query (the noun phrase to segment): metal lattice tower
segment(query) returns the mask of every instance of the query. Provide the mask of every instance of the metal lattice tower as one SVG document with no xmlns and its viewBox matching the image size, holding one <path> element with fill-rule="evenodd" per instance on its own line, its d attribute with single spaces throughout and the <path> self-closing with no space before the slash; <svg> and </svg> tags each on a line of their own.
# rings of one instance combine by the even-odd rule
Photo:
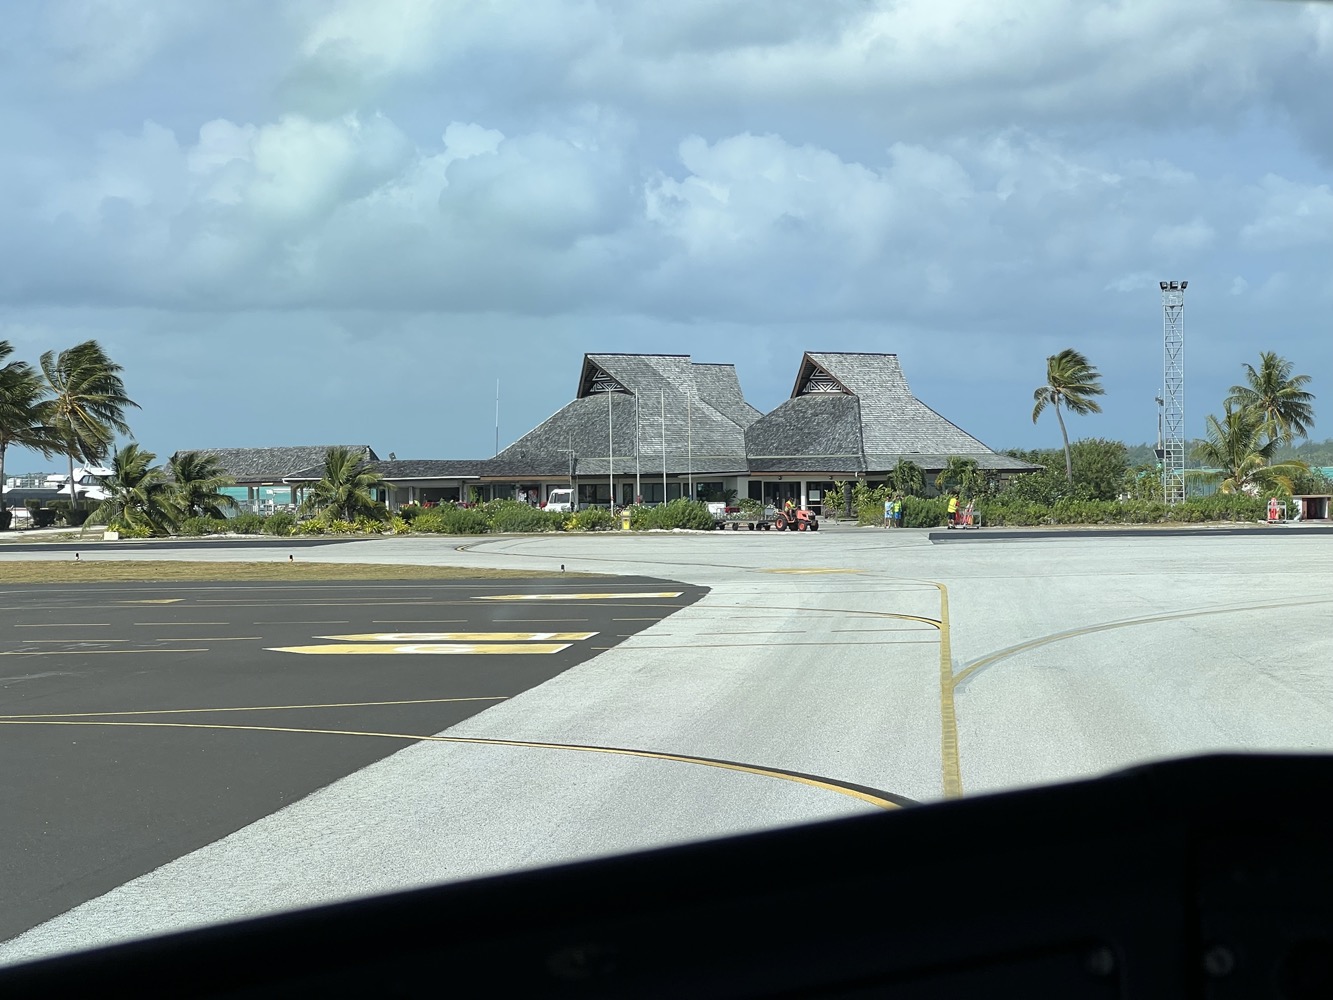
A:
<svg viewBox="0 0 1333 1000">
<path fill-rule="evenodd" d="M 1184 467 L 1185 462 L 1184 413 L 1184 296 L 1188 281 L 1161 281 L 1161 287 L 1164 317 L 1163 433 L 1162 478 L 1164 502 L 1174 504 L 1185 499 Z"/>
</svg>

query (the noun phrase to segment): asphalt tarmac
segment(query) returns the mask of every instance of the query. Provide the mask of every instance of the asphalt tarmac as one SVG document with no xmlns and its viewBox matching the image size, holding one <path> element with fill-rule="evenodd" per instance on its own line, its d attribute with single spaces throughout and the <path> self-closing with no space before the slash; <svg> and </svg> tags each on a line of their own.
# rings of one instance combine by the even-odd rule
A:
<svg viewBox="0 0 1333 1000">
<path fill-rule="evenodd" d="M 0 941 L 268 815 L 309 793 L 544 682 L 699 599 L 705 588 L 624 576 L 611 581 L 509 580 L 380 583 L 47 585 L 4 591 L 0 651 L 0 841 Z"/>
</svg>

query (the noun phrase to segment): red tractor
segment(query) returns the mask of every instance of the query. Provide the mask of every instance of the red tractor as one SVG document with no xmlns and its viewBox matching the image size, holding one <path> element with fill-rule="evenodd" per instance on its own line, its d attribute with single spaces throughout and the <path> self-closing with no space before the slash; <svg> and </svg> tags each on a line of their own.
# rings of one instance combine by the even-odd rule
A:
<svg viewBox="0 0 1333 1000">
<path fill-rule="evenodd" d="M 797 531 L 817 531 L 819 527 L 818 518 L 813 512 L 806 509 L 793 508 L 789 509 L 777 509 L 773 521 L 773 527 L 780 531 L 790 530 Z"/>
</svg>

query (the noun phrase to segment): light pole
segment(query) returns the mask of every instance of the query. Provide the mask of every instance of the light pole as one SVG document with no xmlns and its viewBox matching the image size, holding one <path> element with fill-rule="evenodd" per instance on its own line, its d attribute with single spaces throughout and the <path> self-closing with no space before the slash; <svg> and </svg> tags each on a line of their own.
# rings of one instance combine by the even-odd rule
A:
<svg viewBox="0 0 1333 1000">
<path fill-rule="evenodd" d="M 1162 475 L 1163 499 L 1169 506 L 1185 500 L 1184 467 L 1184 299 L 1188 281 L 1159 281 L 1162 300 L 1164 323 L 1163 331 L 1164 359 L 1163 382 L 1163 462 Z"/>
</svg>

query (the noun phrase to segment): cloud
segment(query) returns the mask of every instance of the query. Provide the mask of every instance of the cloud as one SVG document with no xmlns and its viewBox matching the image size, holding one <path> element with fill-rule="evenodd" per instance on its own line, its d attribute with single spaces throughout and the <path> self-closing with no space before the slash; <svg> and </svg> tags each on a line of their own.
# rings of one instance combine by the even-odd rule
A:
<svg viewBox="0 0 1333 1000">
<path fill-rule="evenodd" d="M 1304 247 L 1333 241 L 1333 191 L 1328 184 L 1304 184 L 1270 174 L 1260 181 L 1261 199 L 1256 217 L 1241 229 L 1241 240 L 1249 246 L 1261 250 L 1277 250 Z"/>
</svg>

